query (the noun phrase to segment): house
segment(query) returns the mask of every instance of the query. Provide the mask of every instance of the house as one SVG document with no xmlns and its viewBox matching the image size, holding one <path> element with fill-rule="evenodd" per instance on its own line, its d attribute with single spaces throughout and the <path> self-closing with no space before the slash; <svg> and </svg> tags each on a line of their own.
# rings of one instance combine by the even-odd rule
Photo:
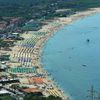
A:
<svg viewBox="0 0 100 100">
<path fill-rule="evenodd" d="M 44 78 L 38 77 L 31 77 L 33 78 L 28 78 L 29 85 L 30 84 L 34 84 L 32 83 L 39 84 L 43 84 L 44 82 Z"/>
<path fill-rule="evenodd" d="M 3 21 L 1 22 L 0 23 L 0 30 L 4 30 L 7 26 L 7 22 Z"/>
<path fill-rule="evenodd" d="M 23 19 L 20 17 L 16 17 L 18 18 L 12 18 L 10 22 L 10 24 L 19 25 L 21 25 L 23 23 Z"/>
<path fill-rule="evenodd" d="M 8 36 L 5 34 L 0 34 L 0 38 L 3 39 L 4 39 Z"/>
<path fill-rule="evenodd" d="M 30 94 L 30 93 L 34 96 L 43 96 L 42 92 L 40 92 L 42 91 L 36 88 L 28 88 L 20 90 L 26 94 Z"/>
<path fill-rule="evenodd" d="M 7 95 L 11 94 L 10 93 L 10 92 L 2 88 L 0 91 L 0 96 Z"/>
</svg>

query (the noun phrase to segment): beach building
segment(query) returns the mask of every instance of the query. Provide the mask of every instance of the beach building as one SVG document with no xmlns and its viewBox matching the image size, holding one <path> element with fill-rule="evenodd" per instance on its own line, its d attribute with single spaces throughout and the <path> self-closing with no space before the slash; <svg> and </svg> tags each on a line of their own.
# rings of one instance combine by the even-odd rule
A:
<svg viewBox="0 0 100 100">
<path fill-rule="evenodd" d="M 35 88 L 25 88 L 27 89 L 22 89 L 23 93 L 24 92 L 30 93 L 41 92 L 39 89 Z"/>
<path fill-rule="evenodd" d="M 2 79 L 1 81 L 0 79 L 0 84 L 5 84 L 18 83 L 19 81 L 19 79 Z"/>
<path fill-rule="evenodd" d="M 4 63 L 3 65 L 0 61 L 0 72 L 4 72 L 6 69 L 7 67 Z"/>
<path fill-rule="evenodd" d="M 20 90 L 26 94 L 32 93 L 33 96 L 43 96 L 42 92 L 40 92 L 42 91 L 37 88 L 28 88 Z"/>
<path fill-rule="evenodd" d="M 7 42 L 14 42 L 16 40 L 10 39 L 5 39 L 2 41 Z"/>
<path fill-rule="evenodd" d="M 20 83 L 25 84 L 31 84 L 29 85 L 33 84 L 37 84 L 39 87 L 39 85 L 43 85 L 44 84 L 44 80 L 46 79 L 39 77 L 31 77 L 27 78 L 22 78 L 20 79 Z"/>
<path fill-rule="evenodd" d="M 29 84 L 44 84 L 44 78 L 38 77 L 30 77 L 32 78 L 28 78 Z"/>
<path fill-rule="evenodd" d="M 5 95 L 3 96 L 8 95 L 10 94 L 10 92 L 2 88 L 0 91 L 0 96 L 1 96 Z"/>
<path fill-rule="evenodd" d="M 7 26 L 7 22 L 6 21 L 2 21 L 1 23 L 0 21 L 0 30 L 4 30 Z"/>
<path fill-rule="evenodd" d="M 0 39 L 5 39 L 7 37 L 6 34 L 0 34 Z"/>
<path fill-rule="evenodd" d="M 19 35 L 21 33 L 11 33 L 14 35 Z"/>
<path fill-rule="evenodd" d="M 22 18 L 18 17 L 17 18 L 13 18 L 10 20 L 10 24 L 19 25 L 21 25 L 24 21 Z"/>
<path fill-rule="evenodd" d="M 14 39 L 18 37 L 19 33 L 5 34 L 7 33 L 3 34 L 0 34 L 0 38 L 3 39 Z"/>
<path fill-rule="evenodd" d="M 9 68 L 8 71 L 9 73 L 18 74 L 26 74 L 24 73 L 28 74 L 32 73 L 36 73 L 36 67 L 11 67 L 13 68 Z"/>
</svg>

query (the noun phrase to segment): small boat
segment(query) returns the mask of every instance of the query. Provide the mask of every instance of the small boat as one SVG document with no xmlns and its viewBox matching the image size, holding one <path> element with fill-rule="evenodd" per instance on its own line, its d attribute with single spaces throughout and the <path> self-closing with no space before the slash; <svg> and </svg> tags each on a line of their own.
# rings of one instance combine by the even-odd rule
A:
<svg viewBox="0 0 100 100">
<path fill-rule="evenodd" d="M 90 41 L 90 39 L 85 40 L 89 43 Z"/>
<path fill-rule="evenodd" d="M 84 67 L 87 67 L 87 65 L 85 64 L 81 65 Z"/>
</svg>

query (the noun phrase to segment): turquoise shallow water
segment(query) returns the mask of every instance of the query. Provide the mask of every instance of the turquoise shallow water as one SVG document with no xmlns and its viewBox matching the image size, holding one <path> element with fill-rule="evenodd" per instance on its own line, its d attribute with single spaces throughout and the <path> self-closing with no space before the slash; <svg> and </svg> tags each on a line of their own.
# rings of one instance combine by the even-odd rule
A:
<svg viewBox="0 0 100 100">
<path fill-rule="evenodd" d="M 41 63 L 42 61 L 43 66 L 52 76 L 58 84 L 65 92 L 65 93 L 69 93 L 72 96 L 73 100 L 92 100 L 86 97 L 88 94 L 87 90 L 90 89 L 90 88 L 92 84 L 99 93 L 100 91 L 100 14 L 98 13 L 99 14 L 92 15 L 76 21 L 64 27 L 57 32 L 55 34 L 53 37 L 51 37 L 45 45 L 43 49 L 42 58 Z M 91 40 L 89 41 L 91 42 L 87 42 L 87 39 Z"/>
</svg>

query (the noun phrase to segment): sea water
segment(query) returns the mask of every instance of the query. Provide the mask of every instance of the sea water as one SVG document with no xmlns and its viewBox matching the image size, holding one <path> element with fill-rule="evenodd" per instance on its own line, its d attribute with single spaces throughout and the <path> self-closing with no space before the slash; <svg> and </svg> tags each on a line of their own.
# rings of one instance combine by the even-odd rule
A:
<svg viewBox="0 0 100 100">
<path fill-rule="evenodd" d="M 57 32 L 56 32 L 54 36 L 50 38 L 43 48 L 42 56 L 41 61 L 43 65 L 43 66 L 51 75 L 55 80 L 59 86 L 63 89 L 66 94 L 69 93 L 71 97 L 72 95 L 73 100 L 90 100 L 92 99 L 87 96 L 91 96 L 88 90 L 90 90 L 92 85 L 93 87 L 94 85 L 94 90 L 96 90 L 98 92 L 94 95 L 97 97 L 100 92 L 100 13 L 98 13 L 84 18 L 83 19 L 79 19 L 66 26 L 62 28 Z"/>
</svg>

